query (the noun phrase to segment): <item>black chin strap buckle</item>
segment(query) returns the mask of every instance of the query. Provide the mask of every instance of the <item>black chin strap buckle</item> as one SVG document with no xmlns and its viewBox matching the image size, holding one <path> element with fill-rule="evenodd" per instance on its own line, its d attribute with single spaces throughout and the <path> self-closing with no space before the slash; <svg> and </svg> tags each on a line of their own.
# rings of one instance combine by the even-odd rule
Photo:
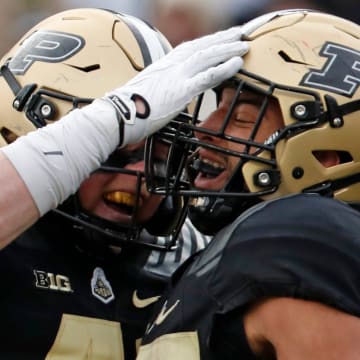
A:
<svg viewBox="0 0 360 360">
<path fill-rule="evenodd" d="M 351 114 L 355 112 L 360 111 L 360 100 L 358 99 L 349 102 L 338 106 L 336 99 L 329 95 L 324 96 L 327 107 L 327 114 L 329 121 L 330 125 L 335 128 L 339 128 L 339 127 L 343 126 L 344 122 L 343 117 L 346 115 Z"/>
<path fill-rule="evenodd" d="M 36 87 L 36 84 L 30 84 L 23 87 L 19 83 L 12 72 L 9 68 L 7 64 L 5 64 L 0 67 L 1 74 L 9 86 L 15 96 L 13 103 L 13 108 L 20 112 L 23 111 L 26 104 Z"/>
<path fill-rule="evenodd" d="M 5 80 L 15 96 L 15 98 L 12 105 L 15 110 L 20 112 L 25 111 L 27 117 L 36 127 L 40 128 L 46 125 L 46 119 L 52 119 L 55 115 L 55 108 L 50 102 L 42 98 L 39 94 L 34 92 L 37 87 L 36 83 L 28 84 L 22 87 L 6 63 L 0 69 L 1 75 Z"/>
<path fill-rule="evenodd" d="M 22 88 L 20 90 L 16 95 L 16 96 L 13 102 L 13 108 L 20 112 L 23 111 L 24 108 L 32 94 L 36 87 L 36 84 L 30 84 L 26 85 Z"/>
<path fill-rule="evenodd" d="M 344 122 L 343 117 L 343 113 L 336 100 L 336 99 L 329 95 L 324 96 L 327 108 L 327 112 L 329 121 L 331 127 L 335 128 L 339 128 L 343 126 Z"/>
</svg>

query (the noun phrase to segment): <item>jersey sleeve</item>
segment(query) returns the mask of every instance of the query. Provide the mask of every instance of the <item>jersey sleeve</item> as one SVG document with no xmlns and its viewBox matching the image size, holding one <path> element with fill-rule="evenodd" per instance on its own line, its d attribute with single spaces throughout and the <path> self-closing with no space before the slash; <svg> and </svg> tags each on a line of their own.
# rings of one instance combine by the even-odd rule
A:
<svg viewBox="0 0 360 360">
<path fill-rule="evenodd" d="M 291 297 L 321 302 L 340 309 L 354 315 L 360 316 L 360 284 L 357 277 L 360 272 L 360 238 L 357 230 L 360 226 L 358 212 L 347 205 L 340 202 L 315 195 L 300 195 L 262 204 L 241 217 L 214 237 L 206 253 L 191 266 L 190 273 L 194 272 L 207 283 L 209 294 L 221 304 L 221 312 L 225 313 L 265 297 Z"/>
</svg>

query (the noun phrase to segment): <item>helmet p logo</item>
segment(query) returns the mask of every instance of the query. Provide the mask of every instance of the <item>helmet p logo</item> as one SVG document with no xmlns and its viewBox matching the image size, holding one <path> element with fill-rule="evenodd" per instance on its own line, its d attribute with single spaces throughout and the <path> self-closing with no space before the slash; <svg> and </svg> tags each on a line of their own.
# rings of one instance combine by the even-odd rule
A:
<svg viewBox="0 0 360 360">
<path fill-rule="evenodd" d="M 81 36 L 61 32 L 51 31 L 37 31 L 25 40 L 21 45 L 20 49 L 10 61 L 8 65 L 11 71 L 15 74 L 24 75 L 35 61 L 46 62 L 61 62 L 71 57 L 81 50 L 85 43 L 85 41 Z"/>
<path fill-rule="evenodd" d="M 313 69 L 304 76 L 300 84 L 306 86 L 325 90 L 345 96 L 352 97 L 360 85 L 360 52 L 356 50 L 334 43 L 326 42 L 320 51 L 320 55 L 328 58 L 322 69 L 318 70 Z"/>
</svg>

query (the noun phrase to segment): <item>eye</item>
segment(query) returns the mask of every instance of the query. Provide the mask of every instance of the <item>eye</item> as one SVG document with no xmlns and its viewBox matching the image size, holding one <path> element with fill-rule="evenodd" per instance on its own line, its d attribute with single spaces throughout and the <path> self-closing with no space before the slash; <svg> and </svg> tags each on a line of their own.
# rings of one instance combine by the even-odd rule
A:
<svg viewBox="0 0 360 360">
<path fill-rule="evenodd" d="M 233 120 L 234 125 L 239 126 L 237 127 L 248 128 L 252 129 L 254 125 L 254 121 L 245 119 L 242 117 L 235 117 Z"/>
</svg>

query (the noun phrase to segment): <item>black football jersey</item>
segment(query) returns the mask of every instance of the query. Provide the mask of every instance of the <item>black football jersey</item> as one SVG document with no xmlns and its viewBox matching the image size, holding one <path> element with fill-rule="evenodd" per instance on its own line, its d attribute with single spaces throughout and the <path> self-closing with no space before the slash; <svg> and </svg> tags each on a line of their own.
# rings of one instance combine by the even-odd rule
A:
<svg viewBox="0 0 360 360">
<path fill-rule="evenodd" d="M 143 264 L 138 263 L 146 258 L 133 250 L 123 251 L 118 255 L 113 254 L 103 257 L 89 256 L 76 246 L 75 236 L 79 236 L 67 222 L 53 215 L 47 215 L 15 241 L 0 252 L 1 293 L 0 302 L 1 333 L 0 338 L 0 359 L 12 360 L 69 359 L 98 359 L 125 360 L 134 359 L 136 355 L 136 348 L 143 333 L 153 304 L 163 290 L 165 281 L 163 277 L 144 271 Z"/>
<path fill-rule="evenodd" d="M 161 300 L 156 304 L 155 315 L 148 325 L 138 359 L 143 360 L 184 359 L 188 360 L 203 359 L 253 359 L 243 329 L 242 316 L 248 304 L 266 297 L 290 297 L 321 302 L 356 316 L 360 316 L 360 284 L 359 280 L 360 266 L 360 213 L 348 205 L 339 201 L 313 194 L 299 194 L 258 204 L 241 215 L 236 221 L 219 232 L 204 251 L 190 259 L 175 273 L 170 286 Z"/>
</svg>

